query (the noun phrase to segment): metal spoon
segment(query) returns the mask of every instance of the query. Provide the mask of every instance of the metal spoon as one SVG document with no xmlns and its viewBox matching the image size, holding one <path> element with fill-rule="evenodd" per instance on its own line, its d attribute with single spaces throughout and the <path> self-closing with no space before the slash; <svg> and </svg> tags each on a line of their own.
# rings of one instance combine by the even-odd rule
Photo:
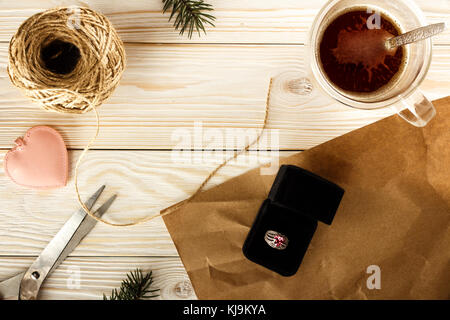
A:
<svg viewBox="0 0 450 320">
<path fill-rule="evenodd" d="M 420 41 L 438 34 L 445 30 L 446 24 L 444 23 L 438 23 L 416 29 L 411 31 L 392 38 L 386 40 L 385 45 L 388 51 L 394 48 L 408 44 Z"/>
</svg>

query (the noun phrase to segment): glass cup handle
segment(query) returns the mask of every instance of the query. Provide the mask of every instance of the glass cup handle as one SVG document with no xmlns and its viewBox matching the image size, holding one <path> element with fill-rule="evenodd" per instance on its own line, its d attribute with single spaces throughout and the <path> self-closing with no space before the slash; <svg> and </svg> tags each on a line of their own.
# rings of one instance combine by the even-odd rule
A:
<svg viewBox="0 0 450 320">
<path fill-rule="evenodd" d="M 406 98 L 402 97 L 401 101 L 393 106 L 393 109 L 405 120 L 413 125 L 417 127 L 422 127 L 426 126 L 431 119 L 436 115 L 436 111 L 433 105 L 424 95 L 420 90 L 416 90 L 412 95 Z"/>
</svg>

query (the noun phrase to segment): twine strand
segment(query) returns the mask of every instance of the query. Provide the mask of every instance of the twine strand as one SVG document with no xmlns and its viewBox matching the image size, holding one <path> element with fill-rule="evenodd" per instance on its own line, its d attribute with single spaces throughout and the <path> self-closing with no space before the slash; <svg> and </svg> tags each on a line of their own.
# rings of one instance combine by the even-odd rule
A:
<svg viewBox="0 0 450 320">
<path fill-rule="evenodd" d="M 269 84 L 266 101 L 265 109 L 265 113 L 263 125 L 257 137 L 250 143 L 246 145 L 246 147 L 238 151 L 235 151 L 233 156 L 227 159 L 213 170 L 203 181 L 193 194 L 188 198 L 160 211 L 158 214 L 150 215 L 137 221 L 123 224 L 112 223 L 101 218 L 92 213 L 86 206 L 81 199 L 78 186 L 78 169 L 81 162 L 88 150 L 98 137 L 100 124 L 98 112 L 94 107 L 97 123 L 97 127 L 95 135 L 84 149 L 77 162 L 75 168 L 75 190 L 77 195 L 77 199 L 80 205 L 89 216 L 99 222 L 101 222 L 114 227 L 122 227 L 133 226 L 147 222 L 156 218 L 165 216 L 173 212 L 192 201 L 204 188 L 207 184 L 217 173 L 221 169 L 233 160 L 243 153 L 248 151 L 251 147 L 259 142 L 267 126 L 268 120 L 270 101 L 270 97 L 273 79 L 271 77 Z"/>
</svg>

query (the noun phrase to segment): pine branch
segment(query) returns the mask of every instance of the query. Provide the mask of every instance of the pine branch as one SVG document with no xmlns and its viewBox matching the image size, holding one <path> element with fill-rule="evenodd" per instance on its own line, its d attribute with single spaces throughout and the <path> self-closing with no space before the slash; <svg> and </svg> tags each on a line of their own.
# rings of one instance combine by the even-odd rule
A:
<svg viewBox="0 0 450 320">
<path fill-rule="evenodd" d="M 155 289 L 151 290 L 149 289 L 153 281 L 152 275 L 152 271 L 144 275 L 140 269 L 137 269 L 127 274 L 127 278 L 123 280 L 119 289 L 113 289 L 111 295 L 109 299 L 103 294 L 103 300 L 137 300 L 153 298 L 159 296 L 152 294 L 160 289 Z"/>
<path fill-rule="evenodd" d="M 216 19 L 213 15 L 206 13 L 214 10 L 212 5 L 204 2 L 204 0 L 161 0 L 164 4 L 163 13 L 170 9 L 171 11 L 169 22 L 176 15 L 174 23 L 175 29 L 180 31 L 181 36 L 187 31 L 189 39 L 191 38 L 194 31 L 198 32 L 200 37 L 202 30 L 206 35 L 205 24 L 209 24 L 211 26 L 215 26 L 213 22 Z"/>
</svg>

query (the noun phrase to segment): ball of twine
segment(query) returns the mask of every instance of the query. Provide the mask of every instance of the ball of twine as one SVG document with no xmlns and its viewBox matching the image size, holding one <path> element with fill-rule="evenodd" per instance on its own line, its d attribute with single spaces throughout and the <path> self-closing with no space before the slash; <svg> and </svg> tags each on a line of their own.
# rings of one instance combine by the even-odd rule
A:
<svg viewBox="0 0 450 320">
<path fill-rule="evenodd" d="M 26 95 L 46 109 L 66 113 L 84 113 L 101 105 L 112 93 L 118 84 L 125 67 L 125 52 L 123 44 L 113 26 L 105 16 L 90 9 L 78 7 L 67 7 L 53 9 L 33 15 L 23 23 L 10 41 L 8 73 L 11 80 L 14 85 L 24 90 Z"/>
</svg>

